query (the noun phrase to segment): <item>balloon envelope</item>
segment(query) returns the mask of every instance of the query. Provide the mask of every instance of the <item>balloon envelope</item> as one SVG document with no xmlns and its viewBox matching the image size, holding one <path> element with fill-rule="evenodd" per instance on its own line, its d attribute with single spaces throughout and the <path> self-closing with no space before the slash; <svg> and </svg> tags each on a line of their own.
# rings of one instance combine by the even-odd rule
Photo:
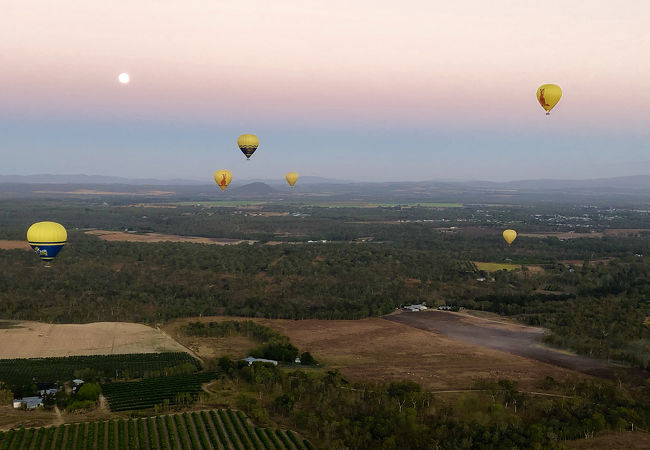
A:
<svg viewBox="0 0 650 450">
<path fill-rule="evenodd" d="M 221 189 L 224 192 L 232 180 L 232 173 L 228 170 L 222 169 L 224 170 L 217 170 L 214 174 L 214 179 L 215 181 Z"/>
<path fill-rule="evenodd" d="M 45 221 L 33 224 L 27 231 L 27 239 L 29 244 L 43 261 L 49 261 L 53 260 L 67 243 L 67 230 L 61 225 L 54 222 Z"/>
<path fill-rule="evenodd" d="M 508 230 L 503 231 L 503 237 L 504 239 L 507 243 L 509 245 L 516 239 L 517 235 L 516 231 L 515 231 L 511 229 L 506 229 Z"/>
<path fill-rule="evenodd" d="M 296 172 L 288 172 L 285 177 L 290 186 L 293 187 L 298 180 L 299 176 Z"/>
<path fill-rule="evenodd" d="M 242 152 L 243 152 L 247 159 L 249 159 L 259 146 L 259 140 L 257 136 L 252 134 L 243 134 L 239 136 L 237 142 L 238 146 Z"/>
<path fill-rule="evenodd" d="M 544 84 L 538 88 L 537 93 L 537 97 L 538 101 L 543 108 L 547 111 L 548 116 L 550 114 L 550 110 L 553 109 L 560 100 L 562 96 L 562 92 L 561 88 L 557 85 L 553 84 Z"/>
</svg>

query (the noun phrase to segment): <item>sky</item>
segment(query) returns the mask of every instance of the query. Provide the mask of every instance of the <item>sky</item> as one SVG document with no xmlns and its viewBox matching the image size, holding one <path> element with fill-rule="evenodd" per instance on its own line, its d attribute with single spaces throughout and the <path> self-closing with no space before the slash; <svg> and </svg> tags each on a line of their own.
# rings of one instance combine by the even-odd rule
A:
<svg viewBox="0 0 650 450">
<path fill-rule="evenodd" d="M 385 1 L 381 0 L 249 0 L 115 0 L 108 2 L 82 0 L 25 0 L 4 2 L 0 19 L 0 174 L 89 174 L 143 178 L 211 179 L 215 169 L 230 168 L 235 179 L 280 178 L 289 170 L 307 175 L 367 181 L 443 180 L 507 180 L 549 178 L 587 178 L 650 174 L 650 17 L 648 0 L 544 0 Z M 563 99 L 547 118 L 535 98 L 538 85 L 557 82 L 563 89 Z M 248 163 L 235 144 L 241 133 L 256 133 L 262 143 Z M 121 72 L 130 73 L 131 83 L 122 86 L 116 79 Z"/>
</svg>

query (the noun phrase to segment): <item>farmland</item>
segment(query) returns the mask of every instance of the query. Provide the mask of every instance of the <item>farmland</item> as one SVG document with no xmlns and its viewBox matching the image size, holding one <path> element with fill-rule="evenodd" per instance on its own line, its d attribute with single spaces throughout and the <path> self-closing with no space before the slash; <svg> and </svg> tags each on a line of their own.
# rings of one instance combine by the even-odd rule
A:
<svg viewBox="0 0 650 450">
<path fill-rule="evenodd" d="M 118 382 L 106 384 L 102 386 L 104 394 L 108 400 L 111 411 L 115 412 L 131 410 L 146 409 L 163 404 L 172 406 L 181 403 L 186 399 L 188 403 L 196 400 L 203 384 L 217 377 L 216 373 L 203 372 L 201 373 L 180 375 L 146 379 L 141 381 L 131 382 Z"/>
<path fill-rule="evenodd" d="M 119 322 L 100 322 L 81 324 L 56 324 L 31 321 L 7 321 L 5 327 L 0 327 L 0 358 L 28 358 L 118 354 L 173 352 L 181 352 L 186 350 L 176 342 L 156 329 L 142 324 Z"/>
<path fill-rule="evenodd" d="M 473 262 L 477 269 L 482 271 L 491 272 L 502 270 L 506 270 L 509 271 L 517 269 L 521 267 L 521 265 L 513 264 L 502 263 L 486 262 Z"/>
<path fill-rule="evenodd" d="M 95 377 L 132 378 L 159 376 L 174 372 L 180 368 L 184 370 L 197 370 L 200 366 L 198 361 L 186 353 L 153 353 L 148 354 L 78 356 L 28 359 L 8 359 L 0 360 L 0 380 L 8 384 L 16 394 L 31 385 L 33 380 L 49 382 L 61 382 L 70 380 L 82 372 L 92 373 Z"/>
<path fill-rule="evenodd" d="M 0 449 L 83 450 L 140 450 L 157 449 L 162 450 L 181 449 L 210 450 L 214 449 L 279 450 L 307 450 L 312 448 L 311 444 L 290 430 L 264 428 L 252 426 L 240 411 L 224 410 L 205 410 L 145 418 L 87 422 L 39 428 L 20 428 L 0 433 Z"/>
</svg>

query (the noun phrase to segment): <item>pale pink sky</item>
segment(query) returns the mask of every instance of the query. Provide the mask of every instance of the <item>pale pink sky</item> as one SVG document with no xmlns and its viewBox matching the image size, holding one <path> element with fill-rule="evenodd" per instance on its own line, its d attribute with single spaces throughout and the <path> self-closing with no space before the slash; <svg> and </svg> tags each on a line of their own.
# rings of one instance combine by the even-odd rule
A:
<svg viewBox="0 0 650 450">
<path fill-rule="evenodd" d="M 0 26 L 1 83 L 5 89 L 0 114 L 43 111 L 74 114 L 122 113 L 208 121 L 223 115 L 252 114 L 260 119 L 282 119 L 412 121 L 425 124 L 432 119 L 519 122 L 541 113 L 534 101 L 534 91 L 540 83 L 557 82 L 566 93 L 557 111 L 581 121 L 615 120 L 637 125 L 650 120 L 650 2 L 645 0 L 617 2 L 592 0 L 540 1 L 512 0 L 478 1 L 306 1 L 120 0 L 108 2 L 85 0 L 27 0 L 3 5 Z M 129 71 L 133 81 L 127 90 L 115 83 L 117 73 Z"/>
<path fill-rule="evenodd" d="M 324 176 L 336 169 L 337 178 L 383 179 L 584 177 L 649 173 L 650 162 L 650 0 L 464 0 L 426 1 L 404 0 L 265 0 L 243 1 L 193 0 L 6 0 L 0 10 L 0 168 L 2 173 L 74 172 L 132 176 L 190 177 L 200 173 L 209 180 L 214 166 L 235 168 L 250 177 L 263 177 L 271 168 L 283 176 L 288 163 L 301 173 Z M 542 83 L 558 83 L 564 90 L 564 97 L 548 119 L 534 97 L 537 88 Z M 241 132 L 258 132 L 263 143 L 255 157 L 259 164 L 244 165 L 233 143 Z M 116 82 L 120 72 L 129 72 L 132 81 L 127 87 Z M 120 156 L 130 159 L 128 166 L 119 161 Z"/>
</svg>

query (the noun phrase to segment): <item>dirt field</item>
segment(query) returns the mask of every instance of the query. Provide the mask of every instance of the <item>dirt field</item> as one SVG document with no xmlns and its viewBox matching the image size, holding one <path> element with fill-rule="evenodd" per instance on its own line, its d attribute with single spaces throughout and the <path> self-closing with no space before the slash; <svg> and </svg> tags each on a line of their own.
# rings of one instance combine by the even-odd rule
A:
<svg viewBox="0 0 650 450">
<path fill-rule="evenodd" d="M 141 324 L 112 322 L 102 322 L 86 324 L 51 324 L 27 321 L 23 322 L 3 321 L 0 325 L 0 358 L 4 359 L 13 358 L 24 358 L 103 354 L 148 353 L 167 351 L 185 351 L 184 347 L 156 329 Z"/>
<path fill-rule="evenodd" d="M 154 233 L 138 234 L 115 231 L 95 230 L 85 232 L 88 234 L 94 235 L 104 240 L 111 241 L 138 242 L 152 243 L 153 242 L 186 242 L 207 244 L 220 245 L 235 245 L 243 243 L 251 244 L 257 241 L 247 240 L 243 240 L 220 238 L 214 238 L 187 236 L 171 235 Z"/>
<path fill-rule="evenodd" d="M 507 353 L 450 339 L 438 334 L 380 318 L 371 318 L 360 320 L 302 320 L 298 321 L 286 320 L 252 319 L 284 334 L 302 351 L 308 351 L 329 369 L 339 369 L 351 381 L 373 380 L 379 382 L 393 380 L 409 380 L 419 382 L 428 390 L 449 390 L 470 388 L 474 382 L 480 379 L 508 378 L 518 381 L 523 389 L 538 390 L 538 383 L 548 375 L 560 380 L 581 375 L 576 372 Z M 174 320 L 162 328 L 186 345 L 195 345 L 196 337 L 186 342 L 183 337 L 178 335 L 178 329 L 182 324 L 192 321 L 242 320 L 242 318 L 222 317 L 204 317 Z M 199 355 L 205 355 L 204 346 L 210 346 L 209 340 L 199 346 Z M 214 348 L 212 354 L 218 355 Z"/>
<path fill-rule="evenodd" d="M 26 241 L 16 241 L 4 240 L 0 240 L 0 249 L 6 250 L 9 249 L 21 249 L 31 251 L 33 250 L 31 248 Z"/>
<path fill-rule="evenodd" d="M 612 378 L 617 367 L 602 360 L 593 359 L 543 346 L 539 341 L 545 333 L 545 329 L 479 317 L 463 313 L 430 310 L 416 313 L 404 313 L 386 316 L 386 319 L 424 330 L 435 332 L 452 339 L 501 351 L 592 375 Z"/>
</svg>

